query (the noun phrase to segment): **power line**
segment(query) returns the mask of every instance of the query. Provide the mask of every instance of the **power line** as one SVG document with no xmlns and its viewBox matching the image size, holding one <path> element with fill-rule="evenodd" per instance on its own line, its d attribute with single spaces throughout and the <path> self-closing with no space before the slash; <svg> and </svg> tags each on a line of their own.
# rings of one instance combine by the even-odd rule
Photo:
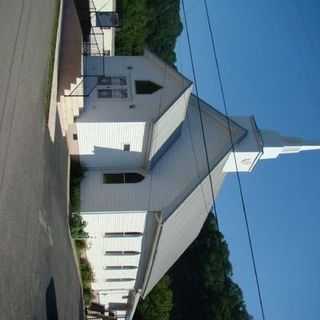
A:
<svg viewBox="0 0 320 320">
<path fill-rule="evenodd" d="M 216 219 L 217 225 L 219 230 L 218 216 L 218 213 L 216 208 L 216 204 L 211 174 L 210 164 L 208 152 L 207 141 L 205 134 L 205 129 L 202 116 L 200 100 L 199 96 L 198 83 L 195 70 L 195 66 L 193 56 L 191 42 L 190 38 L 189 29 L 184 1 L 185 0 L 182 0 L 182 6 L 184 19 L 185 23 L 188 45 L 190 56 L 191 63 L 195 89 L 197 104 L 201 127 L 201 132 L 204 144 L 204 146 L 206 161 L 207 168 L 210 181 L 210 185 L 212 194 L 213 204 L 213 212 Z"/>
<path fill-rule="evenodd" d="M 213 186 L 213 184 L 210 167 L 209 157 L 208 153 L 207 142 L 205 134 L 205 130 L 203 120 L 200 103 L 198 87 L 194 61 L 193 56 L 190 38 L 188 25 L 185 7 L 184 2 L 184 0 L 182 0 L 182 5 L 185 24 L 189 51 L 191 63 L 195 89 L 197 104 L 199 115 L 201 127 L 201 132 L 204 144 L 204 147 L 206 162 L 208 173 L 210 183 L 210 187 L 212 195 L 213 203 L 214 215 L 216 219 L 217 224 L 218 226 L 218 216 L 216 208 L 216 204 Z"/>
<path fill-rule="evenodd" d="M 260 307 L 263 320 L 265 320 L 265 316 L 264 307 L 259 279 L 257 269 L 255 256 L 254 254 L 252 238 L 249 224 L 248 219 L 247 212 L 240 175 L 238 170 L 238 166 L 235 151 L 235 147 L 232 135 L 231 122 L 228 111 L 225 94 L 220 67 L 219 61 L 216 48 L 216 44 L 214 36 L 213 28 L 209 13 L 208 7 L 207 0 L 203 0 L 205 8 L 206 15 L 209 31 L 211 43 L 213 50 L 213 54 L 218 76 L 220 90 L 224 108 L 225 114 L 227 118 L 228 123 L 228 127 L 233 154 L 236 170 L 236 175 L 238 183 L 243 213 L 245 221 L 250 250 L 255 277 L 259 300 Z"/>
</svg>

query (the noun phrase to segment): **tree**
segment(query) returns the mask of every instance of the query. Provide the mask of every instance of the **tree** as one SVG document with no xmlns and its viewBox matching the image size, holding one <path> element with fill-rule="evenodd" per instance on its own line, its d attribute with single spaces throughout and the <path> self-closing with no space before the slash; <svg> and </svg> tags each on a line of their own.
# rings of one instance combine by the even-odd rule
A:
<svg viewBox="0 0 320 320">
<path fill-rule="evenodd" d="M 140 302 L 137 309 L 136 313 L 133 320 L 169 320 L 173 304 L 172 300 L 173 296 L 172 291 L 170 287 L 170 280 L 168 276 L 164 276 L 159 282 L 151 292 L 146 298 L 146 299 Z"/>
<path fill-rule="evenodd" d="M 229 252 L 227 244 L 217 227 L 216 221 L 213 215 L 209 214 L 204 226 L 198 237 L 177 262 L 169 272 L 172 282 L 174 307 L 171 316 L 171 320 L 194 319 L 196 318 L 204 320 L 250 320 L 251 318 L 246 309 L 241 290 L 237 284 L 232 281 L 232 268 L 229 258 Z"/>
<path fill-rule="evenodd" d="M 116 55 L 142 55 L 146 46 L 157 55 L 170 64 L 174 64 L 176 60 L 175 49 L 177 37 L 181 34 L 183 28 L 181 22 L 179 13 L 180 7 L 180 0 L 118 0 L 117 6 L 120 16 L 121 28 L 116 37 Z"/>
</svg>

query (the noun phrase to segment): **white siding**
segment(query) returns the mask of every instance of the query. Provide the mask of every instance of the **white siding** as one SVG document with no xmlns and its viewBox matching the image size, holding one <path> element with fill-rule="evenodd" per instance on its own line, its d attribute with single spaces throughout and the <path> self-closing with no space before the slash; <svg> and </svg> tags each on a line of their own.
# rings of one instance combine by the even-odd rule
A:
<svg viewBox="0 0 320 320">
<path fill-rule="evenodd" d="M 132 256 L 128 255 L 111 256 L 105 255 L 105 251 L 134 251 L 141 252 L 142 246 L 143 236 L 139 236 L 130 238 L 120 237 L 105 237 L 105 233 L 126 232 L 131 232 L 144 233 L 146 216 L 147 212 L 105 212 L 101 213 L 93 213 L 83 214 L 83 217 L 87 224 L 86 229 L 89 235 L 87 253 L 87 257 L 92 266 L 94 274 L 94 281 L 92 285 L 93 290 L 96 290 L 99 295 L 100 303 L 104 303 L 107 308 L 109 303 L 127 303 L 127 299 L 121 298 L 128 295 L 130 290 L 134 289 L 138 269 L 106 270 L 105 266 L 139 266 L 140 258 L 140 253 Z M 113 282 L 105 281 L 109 279 L 128 279 L 134 279 L 129 281 Z"/>
<path fill-rule="evenodd" d="M 172 134 L 180 125 L 185 119 L 187 108 L 189 101 L 190 95 L 192 91 L 192 86 L 190 86 L 177 100 L 160 118 L 155 124 L 153 128 L 152 141 L 149 159 L 151 159 Z"/>
<path fill-rule="evenodd" d="M 104 248 L 106 251 L 109 250 L 130 250 L 137 251 L 141 250 L 142 237 L 137 237 L 139 238 L 106 238 L 105 240 L 105 244 Z"/>
<path fill-rule="evenodd" d="M 130 290 L 134 289 L 134 285 L 135 283 L 134 281 L 116 282 L 106 282 L 103 278 L 101 281 L 97 281 L 97 283 L 101 289 L 102 286 L 107 286 L 109 290 L 120 289 L 125 289 Z M 114 303 L 114 301 L 109 301 L 109 303 Z"/>
<path fill-rule="evenodd" d="M 182 129 L 181 135 L 175 143 L 170 147 L 152 170 L 152 179 L 150 174 L 146 175 L 144 180 L 134 185 L 130 184 L 112 185 L 102 184 L 102 176 L 104 171 L 88 171 L 82 183 L 81 190 L 81 211 L 103 211 L 122 210 L 126 211 L 135 210 L 144 210 L 161 211 L 166 215 L 170 214 L 180 202 L 184 200 L 198 183 L 202 180 L 207 173 L 207 167 L 200 121 L 197 104 L 192 97 L 188 108 L 187 117 Z M 210 164 L 213 166 L 223 158 L 225 154 L 230 148 L 230 140 L 228 128 L 226 121 L 222 116 L 212 109 L 206 109 L 204 105 L 203 118 L 207 140 L 207 144 Z M 244 131 L 233 126 L 234 142 L 242 135 Z"/>
<path fill-rule="evenodd" d="M 108 256 L 102 257 L 102 254 L 99 255 L 99 260 L 100 261 L 96 260 L 96 265 L 101 267 L 102 270 L 104 266 L 108 265 L 112 266 L 112 265 L 116 266 L 123 265 L 131 265 L 138 266 L 139 264 L 140 259 L 140 255 L 132 256 Z"/>
<path fill-rule="evenodd" d="M 146 212 L 142 211 L 132 212 L 122 211 L 124 212 L 107 211 L 109 212 L 95 212 L 83 214 L 83 218 L 87 221 L 88 225 L 87 225 L 86 229 L 89 234 L 93 236 L 103 236 L 105 232 L 127 232 L 134 231 L 143 233 L 145 220 Z"/>
<path fill-rule="evenodd" d="M 92 56 L 86 58 L 88 74 L 103 74 L 103 62 L 105 67 L 104 74 L 107 76 L 123 76 L 127 78 L 128 98 L 117 99 L 105 98 L 98 98 L 97 89 L 102 89 L 104 86 L 98 86 L 85 100 L 85 110 L 79 117 L 78 122 L 153 122 L 172 105 L 180 92 L 190 86 L 190 81 L 188 81 L 174 72 L 169 71 L 170 68 L 164 62 L 156 63 L 145 56 L 136 56 L 132 57 L 126 56 L 118 56 L 101 58 Z M 152 94 L 136 94 L 135 85 L 135 80 L 144 80 L 151 81 L 163 87 Z M 130 109 L 129 105 L 135 105 L 135 108 Z"/>
<path fill-rule="evenodd" d="M 145 123 L 130 123 L 125 122 L 121 123 L 76 123 L 77 128 L 80 160 L 87 167 L 100 167 L 112 169 L 123 168 L 138 168 L 142 166 L 144 162 L 144 145 Z M 123 152 L 124 144 L 130 144 L 130 152 Z"/>
<path fill-rule="evenodd" d="M 113 301 L 117 303 L 126 303 L 128 302 L 128 298 L 124 299 L 123 296 L 128 296 L 129 292 L 127 289 L 127 291 L 123 290 L 123 291 L 113 293 L 109 291 L 108 293 L 106 292 L 101 292 L 99 295 L 99 302 L 106 305 L 110 302 L 108 301 Z"/>
<path fill-rule="evenodd" d="M 136 278 L 137 274 L 137 270 L 135 269 L 131 269 L 133 270 L 104 270 L 104 274 L 105 278 Z"/>
</svg>

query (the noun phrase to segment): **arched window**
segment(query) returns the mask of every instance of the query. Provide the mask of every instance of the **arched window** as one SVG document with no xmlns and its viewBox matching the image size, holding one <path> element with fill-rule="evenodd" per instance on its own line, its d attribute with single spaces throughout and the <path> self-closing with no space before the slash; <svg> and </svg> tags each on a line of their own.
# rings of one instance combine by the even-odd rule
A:
<svg viewBox="0 0 320 320">
<path fill-rule="evenodd" d="M 151 81 L 137 80 L 135 82 L 136 92 L 136 94 L 152 94 L 162 88 L 163 87 Z"/>
<path fill-rule="evenodd" d="M 141 182 L 144 178 L 144 176 L 138 173 L 105 173 L 107 174 L 103 174 L 103 183 L 106 184 L 119 184 L 136 183 Z"/>
</svg>

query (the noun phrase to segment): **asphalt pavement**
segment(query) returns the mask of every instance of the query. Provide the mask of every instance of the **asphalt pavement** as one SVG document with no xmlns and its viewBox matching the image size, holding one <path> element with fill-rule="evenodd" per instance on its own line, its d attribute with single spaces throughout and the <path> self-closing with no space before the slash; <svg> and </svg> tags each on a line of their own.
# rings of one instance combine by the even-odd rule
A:
<svg viewBox="0 0 320 320">
<path fill-rule="evenodd" d="M 19 319 L 44 320 L 82 319 L 81 288 L 69 237 L 67 221 L 67 188 L 68 156 L 66 144 L 61 134 L 61 130 L 57 127 L 55 142 L 51 142 L 46 123 L 45 90 L 48 68 L 48 61 L 54 16 L 54 0 L 0 0 L 0 184 L 0 320 Z"/>
</svg>

